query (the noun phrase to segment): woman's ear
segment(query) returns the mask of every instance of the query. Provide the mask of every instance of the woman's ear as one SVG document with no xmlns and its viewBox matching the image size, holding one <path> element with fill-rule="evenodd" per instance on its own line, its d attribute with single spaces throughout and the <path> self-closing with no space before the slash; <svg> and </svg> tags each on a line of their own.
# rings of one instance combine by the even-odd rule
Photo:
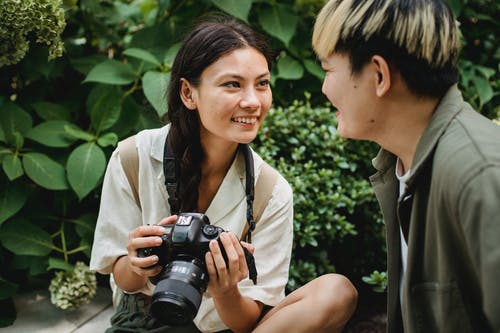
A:
<svg viewBox="0 0 500 333">
<path fill-rule="evenodd" d="M 193 88 L 189 82 L 189 81 L 184 78 L 179 79 L 181 80 L 180 92 L 179 90 L 180 97 L 183 103 L 187 109 L 191 110 L 195 110 L 197 107 L 195 102 L 193 96 L 194 93 Z"/>
<path fill-rule="evenodd" d="M 391 83 L 390 68 L 388 64 L 384 58 L 378 55 L 374 55 L 371 60 L 373 67 L 374 65 L 376 78 L 375 77 L 376 85 L 375 83 L 376 95 L 379 97 L 383 97 L 388 92 L 391 87 Z"/>
</svg>

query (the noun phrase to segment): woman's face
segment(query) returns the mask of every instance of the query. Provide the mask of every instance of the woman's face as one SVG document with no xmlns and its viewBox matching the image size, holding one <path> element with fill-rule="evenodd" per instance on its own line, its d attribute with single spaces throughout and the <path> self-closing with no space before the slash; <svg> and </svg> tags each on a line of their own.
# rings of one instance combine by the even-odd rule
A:
<svg viewBox="0 0 500 333">
<path fill-rule="evenodd" d="M 200 121 L 200 136 L 203 143 L 217 144 L 238 143 L 249 143 L 255 138 L 258 130 L 268 112 L 272 102 L 272 95 L 269 82 L 270 75 L 266 58 L 258 51 L 251 47 L 244 47 L 233 51 L 223 56 L 209 66 L 202 72 L 199 85 L 194 87 L 184 80 L 183 87 L 189 85 L 193 104 L 185 105 L 192 112 L 198 112 Z"/>
</svg>

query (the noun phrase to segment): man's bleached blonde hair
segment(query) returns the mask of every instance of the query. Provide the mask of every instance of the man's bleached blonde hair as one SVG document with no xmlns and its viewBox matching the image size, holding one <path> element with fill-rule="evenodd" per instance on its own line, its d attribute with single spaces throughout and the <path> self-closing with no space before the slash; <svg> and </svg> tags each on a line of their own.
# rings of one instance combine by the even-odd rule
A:
<svg viewBox="0 0 500 333">
<path fill-rule="evenodd" d="M 319 58 L 323 59 L 336 52 L 349 54 L 354 73 L 359 70 L 360 65 L 365 63 L 369 60 L 370 52 L 380 53 L 385 51 L 389 57 L 393 56 L 396 67 L 399 67 L 396 58 L 401 56 L 410 58 L 421 65 L 425 65 L 430 69 L 439 69 L 455 68 L 458 56 L 459 41 L 457 24 L 450 10 L 444 1 L 436 0 L 330 0 L 321 10 L 315 23 L 312 40 L 313 47 Z M 404 67 L 410 64 L 403 64 Z"/>
</svg>

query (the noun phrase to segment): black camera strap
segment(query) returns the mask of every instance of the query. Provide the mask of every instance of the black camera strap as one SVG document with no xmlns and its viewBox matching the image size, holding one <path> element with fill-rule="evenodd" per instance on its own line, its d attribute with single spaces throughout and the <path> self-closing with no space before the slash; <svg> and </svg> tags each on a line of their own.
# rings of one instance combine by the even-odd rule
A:
<svg viewBox="0 0 500 333">
<path fill-rule="evenodd" d="M 181 171 L 179 159 L 175 157 L 169 138 L 171 135 L 167 135 L 165 142 L 164 148 L 163 167 L 164 171 L 166 188 L 169 196 L 168 200 L 172 214 L 176 214 L 180 213 L 180 206 L 178 196 L 180 186 L 179 182 Z M 246 180 L 245 185 L 247 208 L 247 213 L 248 231 L 246 235 L 246 241 L 251 244 L 251 234 L 256 225 L 253 214 L 254 188 L 254 165 L 252 152 L 250 148 L 247 144 L 240 144 L 239 148 L 245 156 Z"/>
</svg>

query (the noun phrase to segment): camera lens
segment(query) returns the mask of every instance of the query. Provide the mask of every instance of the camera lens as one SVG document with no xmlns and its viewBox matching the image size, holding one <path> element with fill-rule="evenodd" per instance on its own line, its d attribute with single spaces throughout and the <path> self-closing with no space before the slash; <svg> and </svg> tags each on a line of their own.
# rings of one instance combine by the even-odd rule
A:
<svg viewBox="0 0 500 333">
<path fill-rule="evenodd" d="M 201 303 L 202 294 L 206 289 L 208 282 L 208 276 L 203 269 L 202 261 L 193 257 L 183 256 L 168 264 L 162 277 L 163 278 L 157 285 L 153 294 L 151 306 L 151 312 L 153 316 L 163 323 L 174 326 L 186 324 L 193 320 L 197 313 Z"/>
</svg>

